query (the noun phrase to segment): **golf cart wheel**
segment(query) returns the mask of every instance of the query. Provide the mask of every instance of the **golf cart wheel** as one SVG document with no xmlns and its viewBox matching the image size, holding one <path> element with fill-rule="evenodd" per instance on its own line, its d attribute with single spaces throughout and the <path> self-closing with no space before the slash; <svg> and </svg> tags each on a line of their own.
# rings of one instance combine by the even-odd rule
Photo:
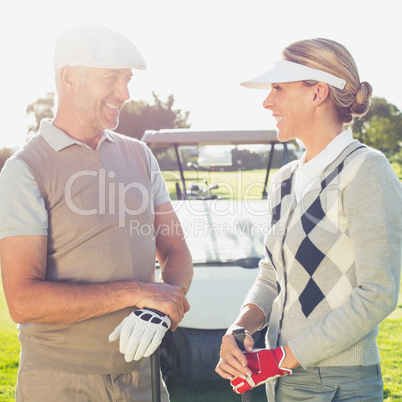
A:
<svg viewBox="0 0 402 402">
<path fill-rule="evenodd" d="M 162 377 L 165 383 L 168 384 L 176 373 L 178 365 L 178 356 L 173 343 L 171 339 L 171 334 L 172 333 L 168 332 L 165 337 L 160 347 L 160 364 L 162 373 Z"/>
</svg>

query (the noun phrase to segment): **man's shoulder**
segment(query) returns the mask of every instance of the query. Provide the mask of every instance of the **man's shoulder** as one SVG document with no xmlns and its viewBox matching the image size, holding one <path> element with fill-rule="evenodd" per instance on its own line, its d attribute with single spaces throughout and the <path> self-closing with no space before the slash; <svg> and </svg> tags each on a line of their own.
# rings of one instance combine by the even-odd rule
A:
<svg viewBox="0 0 402 402">
<path fill-rule="evenodd" d="M 143 141 L 118 133 L 112 131 L 108 131 L 107 134 L 111 140 L 111 144 L 114 144 L 114 147 L 110 148 L 110 151 L 114 153 L 117 152 L 117 154 L 124 158 L 129 158 L 130 160 L 137 161 L 141 160 L 146 161 L 147 164 L 152 164 L 153 157 L 151 151 L 147 145 Z"/>
<path fill-rule="evenodd" d="M 148 155 L 150 151 L 147 145 L 141 140 L 108 130 L 107 133 L 108 136 L 116 146 L 122 149 L 128 148 L 134 150 L 134 149 L 143 154 Z"/>
<path fill-rule="evenodd" d="M 27 139 L 29 140 L 12 155 L 12 158 L 17 159 L 21 159 L 23 160 L 36 152 L 40 151 L 44 152 L 47 148 L 46 146 L 44 149 L 43 144 L 47 142 L 43 139 L 43 137 L 38 133 Z"/>
<path fill-rule="evenodd" d="M 144 144 L 143 142 L 137 139 L 114 131 L 108 130 L 107 129 L 107 134 L 112 140 L 117 141 L 124 142 L 130 144 L 130 143 L 135 144 Z"/>
</svg>

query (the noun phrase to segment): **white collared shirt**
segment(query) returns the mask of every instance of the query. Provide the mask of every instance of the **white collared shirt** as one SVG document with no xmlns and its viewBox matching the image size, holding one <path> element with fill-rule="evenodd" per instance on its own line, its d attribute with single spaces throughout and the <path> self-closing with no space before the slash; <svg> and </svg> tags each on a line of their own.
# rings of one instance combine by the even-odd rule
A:
<svg viewBox="0 0 402 402">
<path fill-rule="evenodd" d="M 332 163 L 341 153 L 345 148 L 355 141 L 351 129 L 346 129 L 338 135 L 328 144 L 326 148 L 319 153 L 319 154 L 309 161 L 305 163 L 306 155 L 306 151 L 303 155 L 299 162 L 299 166 L 295 173 L 295 191 L 296 201 L 299 202 L 304 192 L 308 190 L 309 186 L 318 178 L 328 165 Z"/>
</svg>

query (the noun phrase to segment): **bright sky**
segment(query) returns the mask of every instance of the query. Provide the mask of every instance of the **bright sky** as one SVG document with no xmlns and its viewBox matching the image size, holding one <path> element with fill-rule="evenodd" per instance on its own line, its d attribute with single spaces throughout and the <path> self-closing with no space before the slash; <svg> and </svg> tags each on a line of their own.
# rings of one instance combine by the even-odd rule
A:
<svg viewBox="0 0 402 402">
<path fill-rule="evenodd" d="M 402 25 L 399 0 L 270 0 L 23 0 L 2 2 L 0 6 L 1 68 L 1 89 L 0 104 L 2 128 L 0 136 L 0 147 L 22 146 L 26 137 L 26 106 L 50 91 L 54 91 L 53 58 L 54 43 L 63 31 L 75 25 L 88 24 L 105 25 L 128 36 L 139 49 L 148 63 L 148 70 L 136 72 L 131 88 L 131 98 L 135 100 L 143 99 L 151 103 L 153 90 L 164 101 L 172 93 L 175 99 L 174 107 L 190 112 L 190 121 L 194 129 L 273 129 L 275 123 L 270 113 L 261 106 L 266 93 L 262 90 L 254 90 L 241 87 L 238 83 L 267 71 L 274 61 L 281 58 L 281 50 L 294 41 L 315 37 L 325 37 L 336 40 L 346 46 L 354 57 L 360 72 L 361 80 L 369 81 L 374 89 L 374 96 L 382 97 L 402 110 L 401 51 Z"/>
</svg>

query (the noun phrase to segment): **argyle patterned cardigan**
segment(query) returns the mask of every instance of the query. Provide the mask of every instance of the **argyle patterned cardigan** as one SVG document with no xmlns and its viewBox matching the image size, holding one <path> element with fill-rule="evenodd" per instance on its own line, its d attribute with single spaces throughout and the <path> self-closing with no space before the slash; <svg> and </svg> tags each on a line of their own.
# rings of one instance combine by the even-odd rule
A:
<svg viewBox="0 0 402 402">
<path fill-rule="evenodd" d="M 272 179 L 269 192 L 269 231 L 265 239 L 265 257 L 260 263 L 259 274 L 243 305 L 256 304 L 264 312 L 268 326 L 266 342 L 269 349 L 288 344 L 303 368 L 311 366 L 342 366 L 378 364 L 380 360 L 376 341 L 379 325 L 397 306 L 400 281 L 402 232 L 402 186 L 387 160 L 381 153 L 354 141 L 324 171 L 319 179 L 311 184 L 302 196 L 300 201 L 296 202 L 294 192 L 294 175 L 298 166 L 298 161 L 292 162 L 279 170 Z"/>
</svg>

